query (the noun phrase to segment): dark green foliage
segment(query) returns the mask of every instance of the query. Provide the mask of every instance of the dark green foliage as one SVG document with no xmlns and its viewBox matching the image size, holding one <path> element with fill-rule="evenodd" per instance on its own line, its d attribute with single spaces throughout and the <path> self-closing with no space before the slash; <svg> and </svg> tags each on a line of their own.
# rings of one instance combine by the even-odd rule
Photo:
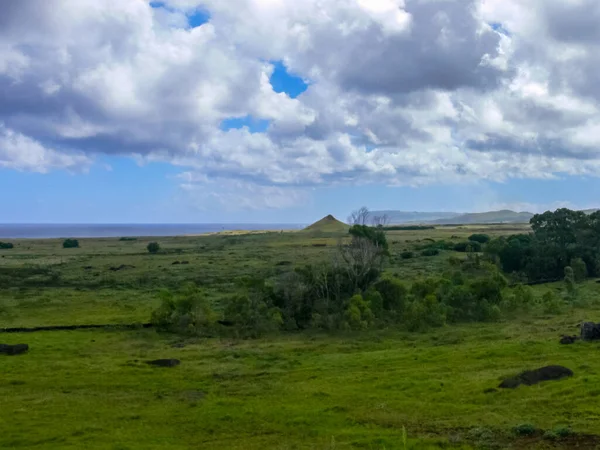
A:
<svg viewBox="0 0 600 450">
<path fill-rule="evenodd" d="M 383 251 L 387 252 L 388 248 L 388 244 L 384 229 L 380 228 L 372 227 L 364 225 L 354 225 L 349 229 L 349 234 L 353 236 L 353 238 L 361 238 L 365 239 L 369 241 L 378 248 L 382 249 Z"/>
<path fill-rule="evenodd" d="M 154 254 L 158 253 L 160 251 L 160 247 L 159 243 L 156 242 L 152 242 L 147 245 L 147 249 L 149 253 Z"/>
<path fill-rule="evenodd" d="M 232 330 L 238 337 L 249 338 L 256 338 L 267 334 L 276 332 L 280 330 L 283 324 L 282 311 L 273 304 L 274 295 L 272 289 L 266 285 L 264 280 L 256 279 L 243 279 L 242 284 L 244 289 L 243 293 L 225 299 L 223 303 L 224 313 L 224 321 L 233 324 Z"/>
<path fill-rule="evenodd" d="M 426 248 L 426 249 L 421 251 L 421 255 L 424 256 L 429 257 L 438 255 L 440 252 L 440 250 L 436 248 Z"/>
<path fill-rule="evenodd" d="M 11 243 L 0 242 L 0 250 L 5 249 L 13 249 L 14 247 L 15 246 Z"/>
<path fill-rule="evenodd" d="M 384 278 L 374 284 L 374 289 L 381 295 L 382 301 L 382 310 L 391 314 L 386 317 L 396 318 L 400 318 L 404 310 L 408 295 L 408 290 L 404 284 L 395 278 Z"/>
<path fill-rule="evenodd" d="M 536 433 L 536 427 L 530 424 L 523 424 L 513 428 L 513 430 L 514 434 L 518 436 L 530 436 Z"/>
<path fill-rule="evenodd" d="M 572 267 L 575 282 L 580 282 L 585 280 L 588 276 L 588 270 L 586 265 L 582 258 L 573 258 L 570 263 L 571 269 Z"/>
<path fill-rule="evenodd" d="M 63 248 L 67 249 L 68 248 L 79 248 L 79 241 L 76 239 L 65 239 L 63 242 Z"/>
<path fill-rule="evenodd" d="M 174 293 L 168 290 L 164 290 L 160 292 L 161 304 L 152 314 L 151 319 L 152 324 L 160 331 L 164 331 L 183 334 L 210 335 L 214 330 L 215 326 L 216 316 L 205 296 L 195 285 L 190 283 L 178 292 Z"/>
<path fill-rule="evenodd" d="M 468 242 L 464 242 L 456 243 L 453 248 L 454 251 L 461 252 L 481 252 L 482 248 L 482 244 L 476 241 L 470 241 Z"/>
<path fill-rule="evenodd" d="M 122 237 L 118 240 L 121 241 L 137 241 L 137 238 L 133 237 Z"/>
<path fill-rule="evenodd" d="M 486 234 L 473 234 L 467 239 L 470 241 L 477 242 L 481 244 L 485 244 L 489 242 L 490 240 L 490 236 Z"/>
<path fill-rule="evenodd" d="M 401 253 L 400 256 L 403 259 L 410 259 L 414 257 L 414 253 L 411 251 L 405 251 Z"/>
<path fill-rule="evenodd" d="M 574 272 L 574 281 L 582 281 L 585 277 L 600 275 L 600 212 L 587 215 L 581 212 L 563 209 L 536 215 L 531 220 L 533 233 L 529 235 L 517 235 L 493 240 L 485 247 L 486 254 L 491 258 L 499 261 L 504 271 L 510 273 L 516 272 L 524 274 L 531 281 L 557 281 L 563 278 L 565 268 L 571 264 Z"/>
</svg>

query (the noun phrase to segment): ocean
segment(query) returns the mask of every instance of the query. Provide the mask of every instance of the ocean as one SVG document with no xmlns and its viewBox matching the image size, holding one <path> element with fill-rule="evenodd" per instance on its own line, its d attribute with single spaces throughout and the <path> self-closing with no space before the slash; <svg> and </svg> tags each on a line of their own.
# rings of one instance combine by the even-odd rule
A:
<svg viewBox="0 0 600 450">
<path fill-rule="evenodd" d="M 37 238 L 80 238 L 125 237 L 164 237 L 200 234 L 223 231 L 244 230 L 267 230 L 271 231 L 301 229 L 306 225 L 298 224 L 257 224 L 252 224 L 0 224 L 0 239 Z"/>
</svg>

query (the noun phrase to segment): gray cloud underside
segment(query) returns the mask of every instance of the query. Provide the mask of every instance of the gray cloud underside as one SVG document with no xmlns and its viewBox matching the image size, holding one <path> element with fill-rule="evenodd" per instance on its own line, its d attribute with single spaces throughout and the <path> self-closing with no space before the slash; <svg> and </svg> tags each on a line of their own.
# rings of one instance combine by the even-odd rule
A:
<svg viewBox="0 0 600 450">
<path fill-rule="evenodd" d="M 180 166 L 188 178 L 184 185 L 189 192 L 220 180 L 237 180 L 230 189 L 274 198 L 267 208 L 303 199 L 303 187 L 326 184 L 361 183 L 414 184 L 517 177 L 548 177 L 557 174 L 598 174 L 600 133 L 599 4 L 591 0 L 568 3 L 560 0 L 397 0 L 169 0 L 167 8 L 152 9 L 147 0 L 22 0 L 0 4 L 0 167 L 43 172 L 56 169 L 86 170 L 100 154 L 132 155 L 143 160 L 162 160 Z M 310 81 L 308 90 L 295 99 L 273 91 L 269 81 L 273 60 L 283 60 L 292 72 Z M 223 131 L 219 126 L 224 119 L 249 116 L 271 122 L 265 133 L 252 133 L 247 129 Z M 200 8 L 211 13 L 210 22 L 192 30 L 186 26 L 186 15 Z M 494 31 L 492 23 L 502 24 L 502 30 Z"/>
</svg>

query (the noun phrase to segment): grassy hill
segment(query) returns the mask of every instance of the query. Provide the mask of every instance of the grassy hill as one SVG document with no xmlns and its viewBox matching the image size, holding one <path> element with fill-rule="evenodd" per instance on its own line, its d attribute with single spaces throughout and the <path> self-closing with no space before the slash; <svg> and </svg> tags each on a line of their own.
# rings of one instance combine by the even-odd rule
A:
<svg viewBox="0 0 600 450">
<path fill-rule="evenodd" d="M 350 226 L 338 220 L 332 215 L 329 215 L 316 222 L 304 229 L 304 231 L 310 232 L 327 233 L 343 233 L 348 231 L 349 227 Z"/>
</svg>

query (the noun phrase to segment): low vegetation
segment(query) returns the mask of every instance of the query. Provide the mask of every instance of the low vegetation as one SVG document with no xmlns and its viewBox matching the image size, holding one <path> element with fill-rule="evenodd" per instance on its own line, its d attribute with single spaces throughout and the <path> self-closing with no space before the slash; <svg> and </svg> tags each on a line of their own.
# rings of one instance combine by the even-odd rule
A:
<svg viewBox="0 0 600 450">
<path fill-rule="evenodd" d="M 11 249 L 15 248 L 13 243 L 1 242 L 0 243 L 0 250 Z"/>
<path fill-rule="evenodd" d="M 65 239 L 62 244 L 63 248 L 67 249 L 72 248 L 79 248 L 79 241 L 76 239 Z"/>
<path fill-rule="evenodd" d="M 0 328 L 95 324 L 130 325 L 138 328 L 0 334 L 3 344 L 29 343 L 29 353 L 2 357 L 3 375 L 0 385 L 0 448 L 177 448 L 236 449 L 294 448 L 352 449 L 511 448 L 593 448 L 600 444 L 600 429 L 593 417 L 593 400 L 600 357 L 589 343 L 559 344 L 560 335 L 572 335 L 578 322 L 600 319 L 600 289 L 589 266 L 595 252 L 593 214 L 575 227 L 574 238 L 559 240 L 550 232 L 559 223 L 572 223 L 561 210 L 515 234 L 516 225 L 443 227 L 432 229 L 388 230 L 382 218 L 370 222 L 365 214 L 354 215 L 358 220 L 335 231 L 320 226 L 306 232 L 162 238 L 155 254 L 148 255 L 151 240 L 85 239 L 79 252 L 62 247 L 62 240 L 21 240 L 0 259 Z M 573 371 L 572 378 L 498 391 L 501 381 L 550 364 L 564 366 Z M 555 279 L 547 284 L 531 276 L 532 264 L 550 257 L 542 247 L 546 244 L 563 252 L 557 267 L 551 266 Z M 518 271 L 504 264 L 512 259 L 522 262 Z M 149 366 L 148 361 L 166 361 L 164 367 Z"/>
</svg>

